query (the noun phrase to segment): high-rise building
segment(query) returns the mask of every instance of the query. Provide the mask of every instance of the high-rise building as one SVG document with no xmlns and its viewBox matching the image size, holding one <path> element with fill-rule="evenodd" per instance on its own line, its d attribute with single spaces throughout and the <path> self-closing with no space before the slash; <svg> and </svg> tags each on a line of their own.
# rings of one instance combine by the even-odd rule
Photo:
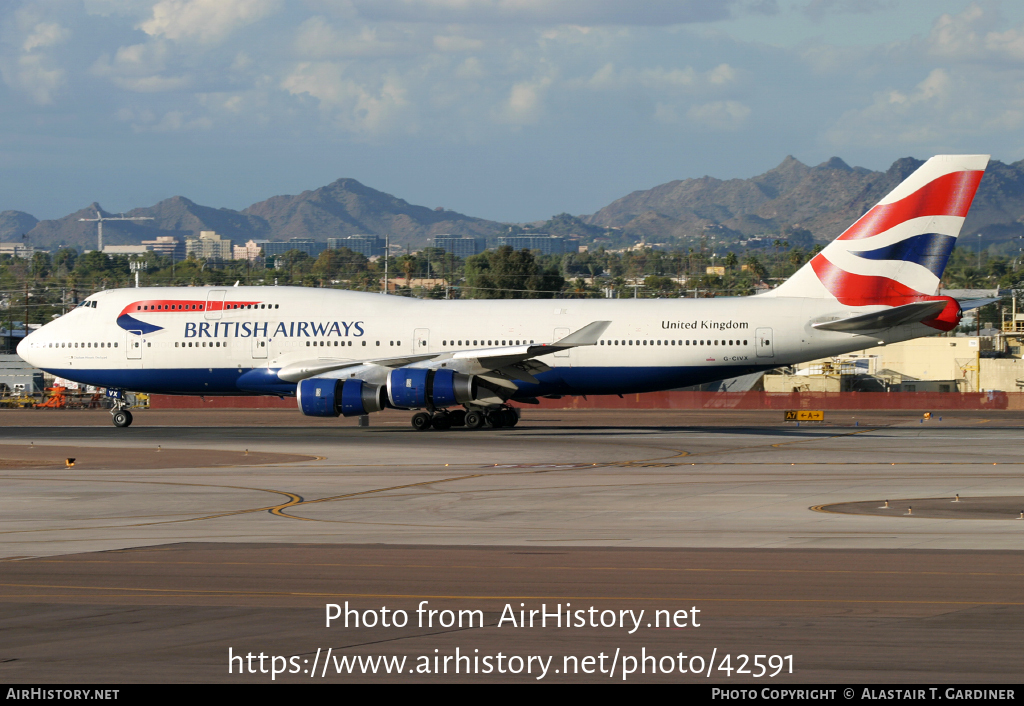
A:
<svg viewBox="0 0 1024 706">
<path fill-rule="evenodd" d="M 327 249 L 339 249 L 343 247 L 347 248 L 355 252 L 360 253 L 367 257 L 382 256 L 384 252 L 385 243 L 383 239 L 375 235 L 354 235 L 342 238 L 327 238 Z"/>
<path fill-rule="evenodd" d="M 451 236 L 453 235 L 438 235 L 433 238 L 433 243 L 434 247 L 439 248 L 458 257 L 463 258 L 483 252 L 486 248 L 486 238 Z"/>
<path fill-rule="evenodd" d="M 175 261 L 182 261 L 186 256 L 186 251 L 185 244 L 177 238 L 173 236 L 159 236 L 154 240 L 145 240 L 141 241 L 142 245 L 146 246 L 151 250 L 159 254 L 171 257 Z"/>
<path fill-rule="evenodd" d="M 233 258 L 232 241 L 224 238 L 214 231 L 201 231 L 199 237 L 186 239 L 186 255 L 194 254 L 198 259 L 208 259 L 229 260 Z"/>
<path fill-rule="evenodd" d="M 233 259 L 238 260 L 249 260 L 250 262 L 260 257 L 261 252 L 265 246 L 270 241 L 262 240 L 255 240 L 251 239 L 244 245 L 235 245 L 233 248 Z"/>
<path fill-rule="evenodd" d="M 268 257 L 273 257 L 281 255 L 293 250 L 298 250 L 305 253 L 315 260 L 326 247 L 325 242 L 317 242 L 310 238 L 292 238 L 285 242 L 268 241 L 263 246 L 264 255 Z"/>
<path fill-rule="evenodd" d="M 565 238 L 558 236 L 552 236 L 544 234 L 500 236 L 498 240 L 499 245 L 507 245 L 516 250 L 526 249 L 539 251 L 543 254 L 563 254 L 565 250 Z"/>
</svg>

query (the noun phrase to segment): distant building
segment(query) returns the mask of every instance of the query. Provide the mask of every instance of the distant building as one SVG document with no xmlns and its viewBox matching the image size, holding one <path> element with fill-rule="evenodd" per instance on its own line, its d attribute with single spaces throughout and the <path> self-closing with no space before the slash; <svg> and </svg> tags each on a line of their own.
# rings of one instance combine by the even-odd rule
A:
<svg viewBox="0 0 1024 706">
<path fill-rule="evenodd" d="M 434 247 L 442 249 L 446 252 L 461 258 L 465 258 L 469 256 L 478 254 L 486 250 L 486 241 L 484 238 L 468 237 L 460 237 L 449 235 L 438 235 L 433 238 Z"/>
<path fill-rule="evenodd" d="M 5 243 L 0 243 L 0 255 L 8 255 L 27 259 L 31 259 L 37 250 L 32 246 L 19 242 L 7 242 Z"/>
<path fill-rule="evenodd" d="M 151 248 L 145 245 L 105 245 L 102 252 L 108 255 L 141 255 L 149 252 Z"/>
<path fill-rule="evenodd" d="M 401 288 L 408 287 L 411 289 L 429 289 L 448 286 L 447 280 L 442 278 L 412 278 L 407 280 L 403 277 L 389 279 L 387 287 L 388 292 L 394 292 Z"/>
<path fill-rule="evenodd" d="M 233 253 L 232 249 L 233 245 L 231 240 L 224 238 L 213 231 L 201 231 L 198 238 L 187 238 L 186 243 L 186 255 L 194 255 L 200 259 L 209 259 L 228 260 L 232 259 Z"/>
<path fill-rule="evenodd" d="M 499 236 L 499 245 L 507 245 L 516 250 L 526 249 L 531 250 L 537 250 L 546 255 L 555 254 L 563 254 L 565 250 L 565 241 L 563 237 L 541 234 L 531 235 Z"/>
<path fill-rule="evenodd" d="M 170 257 L 174 261 L 180 261 L 186 258 L 186 253 L 185 244 L 180 240 L 173 236 L 159 236 L 154 240 L 145 240 L 141 241 L 141 245 L 148 246 L 154 252 L 158 254 Z"/>
<path fill-rule="evenodd" d="M 355 252 L 363 254 L 367 258 L 384 255 L 385 240 L 375 235 L 354 235 L 343 238 L 327 238 L 327 249 L 339 249 L 345 247 Z"/>
<path fill-rule="evenodd" d="M 233 248 L 233 260 L 248 260 L 251 262 L 260 257 L 263 249 L 269 241 L 265 240 L 255 240 L 251 239 L 244 245 L 235 245 Z"/>
<path fill-rule="evenodd" d="M 265 256 L 270 257 L 274 257 L 282 255 L 293 250 L 298 250 L 305 253 L 315 260 L 327 247 L 326 243 L 315 241 L 309 238 L 292 238 L 285 242 L 278 242 L 268 241 L 263 246 Z"/>
</svg>

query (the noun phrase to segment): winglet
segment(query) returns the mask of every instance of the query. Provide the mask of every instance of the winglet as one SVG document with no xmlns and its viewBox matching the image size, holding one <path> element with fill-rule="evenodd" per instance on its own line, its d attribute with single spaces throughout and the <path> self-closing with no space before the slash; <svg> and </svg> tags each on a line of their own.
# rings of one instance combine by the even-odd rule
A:
<svg viewBox="0 0 1024 706">
<path fill-rule="evenodd" d="M 551 346 L 570 347 L 588 345 L 595 345 L 612 322 L 610 321 L 595 321 L 572 333 L 562 339 L 551 344 Z"/>
</svg>

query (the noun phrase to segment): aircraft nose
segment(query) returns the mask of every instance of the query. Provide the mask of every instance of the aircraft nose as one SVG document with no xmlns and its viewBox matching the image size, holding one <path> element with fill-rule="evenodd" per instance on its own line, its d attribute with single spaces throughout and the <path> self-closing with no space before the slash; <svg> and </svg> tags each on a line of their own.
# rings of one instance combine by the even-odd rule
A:
<svg viewBox="0 0 1024 706">
<path fill-rule="evenodd" d="M 28 336 L 26 336 L 17 344 L 16 351 L 17 355 L 27 362 L 32 363 L 32 362 L 29 358 L 30 345 L 28 341 Z"/>
</svg>

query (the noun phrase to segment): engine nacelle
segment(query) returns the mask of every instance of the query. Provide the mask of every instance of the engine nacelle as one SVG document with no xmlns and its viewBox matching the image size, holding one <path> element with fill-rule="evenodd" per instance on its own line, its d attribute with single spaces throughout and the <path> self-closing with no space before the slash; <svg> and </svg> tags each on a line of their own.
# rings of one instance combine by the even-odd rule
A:
<svg viewBox="0 0 1024 706">
<path fill-rule="evenodd" d="M 358 379 L 346 379 L 309 378 L 298 382 L 296 393 L 299 408 L 306 416 L 359 416 L 380 411 L 384 406 L 384 388 Z"/>
<path fill-rule="evenodd" d="M 423 408 L 428 407 L 443 408 L 472 401 L 476 397 L 477 383 L 474 376 L 455 372 L 449 369 L 432 370 L 416 368 L 400 368 L 388 372 L 387 393 L 391 405 L 398 408 Z"/>
</svg>

